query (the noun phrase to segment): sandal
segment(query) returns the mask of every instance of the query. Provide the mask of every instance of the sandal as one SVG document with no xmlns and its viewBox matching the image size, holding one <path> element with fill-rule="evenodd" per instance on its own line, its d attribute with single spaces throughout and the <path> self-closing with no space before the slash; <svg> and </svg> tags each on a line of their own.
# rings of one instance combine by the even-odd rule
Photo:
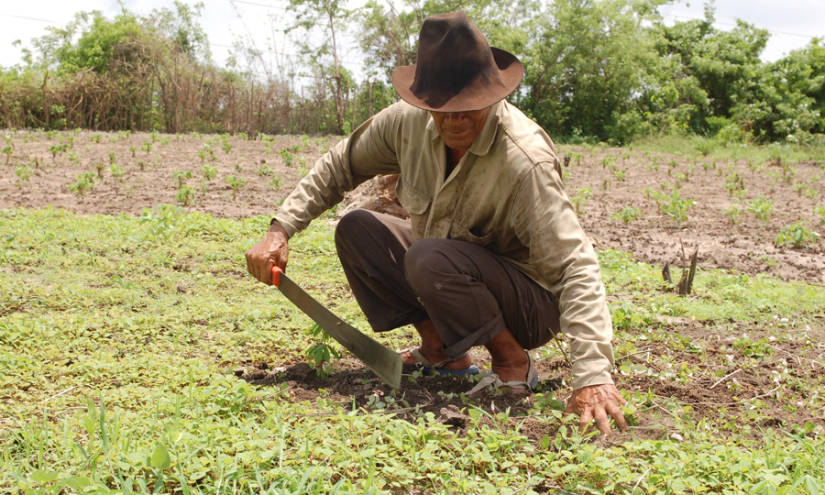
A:
<svg viewBox="0 0 825 495">
<path fill-rule="evenodd" d="M 522 388 L 524 392 L 530 393 L 534 392 L 538 381 L 538 373 L 534 368 L 534 362 L 530 353 L 524 350 L 528 357 L 528 371 L 525 380 L 502 381 L 498 375 L 494 372 L 486 375 L 471 389 L 466 394 L 471 397 L 478 396 L 492 389 L 509 389 L 513 391 L 521 391 Z"/>
<path fill-rule="evenodd" d="M 436 374 L 444 376 L 449 376 L 464 377 L 479 374 L 479 369 L 476 365 L 471 365 L 466 368 L 460 369 L 448 369 L 443 367 L 446 365 L 464 357 L 466 353 L 455 359 L 449 359 L 436 363 L 431 362 L 421 353 L 420 348 L 411 348 L 400 351 L 403 352 L 410 352 L 417 362 L 415 365 L 403 365 L 406 366 L 413 366 L 417 369 L 421 369 L 424 375 L 429 375 Z"/>
</svg>

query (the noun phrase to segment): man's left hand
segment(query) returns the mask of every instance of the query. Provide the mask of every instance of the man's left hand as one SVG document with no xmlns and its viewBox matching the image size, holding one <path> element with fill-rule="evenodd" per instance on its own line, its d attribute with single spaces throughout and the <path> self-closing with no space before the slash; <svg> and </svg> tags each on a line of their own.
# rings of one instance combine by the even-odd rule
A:
<svg viewBox="0 0 825 495">
<path fill-rule="evenodd" d="M 568 402 L 566 412 L 580 414 L 580 431 L 585 432 L 591 420 L 595 420 L 600 431 L 607 436 L 612 432 L 608 416 L 612 416 L 621 430 L 627 429 L 627 424 L 620 406 L 627 403 L 613 384 L 601 384 L 583 387 L 574 391 Z"/>
</svg>

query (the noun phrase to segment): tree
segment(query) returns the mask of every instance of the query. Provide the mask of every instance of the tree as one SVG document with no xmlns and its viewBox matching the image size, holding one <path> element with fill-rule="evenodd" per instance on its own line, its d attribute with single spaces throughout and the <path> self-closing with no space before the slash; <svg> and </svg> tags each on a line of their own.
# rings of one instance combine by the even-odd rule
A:
<svg viewBox="0 0 825 495">
<path fill-rule="evenodd" d="M 517 101 L 551 134 L 563 136 L 593 136 L 605 140 L 619 134 L 620 117 L 633 109 L 634 101 L 643 91 L 647 68 L 656 60 L 651 33 L 645 26 L 659 19 L 657 8 L 664 0 L 556 0 L 545 13 L 537 13 L 537 37 L 528 44 L 524 60 L 526 67 L 526 89 Z"/>
<path fill-rule="evenodd" d="M 288 9 L 296 15 L 296 22 L 287 32 L 297 29 L 303 30 L 307 35 L 319 27 L 322 32 L 322 42 L 315 47 L 309 40 L 312 36 L 306 36 L 303 41 L 298 41 L 302 54 L 309 58 L 312 71 L 319 79 L 326 82 L 330 87 L 335 107 L 335 117 L 336 127 L 333 131 L 341 134 L 344 128 L 344 118 L 346 110 L 346 104 L 351 83 L 351 78 L 347 71 L 342 67 L 339 57 L 338 38 L 343 30 L 342 25 L 350 12 L 345 5 L 346 0 L 290 0 Z M 331 56 L 332 69 L 328 70 Z"/>
</svg>

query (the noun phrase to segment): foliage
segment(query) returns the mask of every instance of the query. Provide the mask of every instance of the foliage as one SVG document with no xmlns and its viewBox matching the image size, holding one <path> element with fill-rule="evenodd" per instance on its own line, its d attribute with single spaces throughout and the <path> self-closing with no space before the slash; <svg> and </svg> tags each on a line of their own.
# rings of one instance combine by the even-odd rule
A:
<svg viewBox="0 0 825 495">
<path fill-rule="evenodd" d="M 281 46 L 258 47 L 255 40 L 238 40 L 226 69 L 212 63 L 207 38 L 198 21 L 204 5 L 178 3 L 142 16 L 125 9 L 111 20 L 98 12 L 79 12 L 67 26 L 50 28 L 33 42 L 35 52 L 24 50 L 24 65 L 0 70 L 0 127 L 118 129 L 244 133 L 252 138 L 261 133 L 346 133 L 398 98 L 389 81 L 394 67 L 415 63 L 417 32 L 427 15 L 463 9 L 474 19 L 493 45 L 518 55 L 527 72 L 521 87 L 510 98 L 556 138 L 576 142 L 626 143 L 645 136 L 709 136 L 711 141 L 696 141 L 702 153 L 751 141 L 814 144 L 825 132 L 825 48 L 819 39 L 777 61 L 766 64 L 759 59 L 769 33 L 741 21 L 728 31 L 716 29 L 713 5 L 707 7 L 704 18 L 665 25 L 657 11 L 666 0 L 563 0 L 542 3 L 535 0 L 401 1 L 391 5 L 374 0 L 355 10 L 343 0 L 290 0 L 287 9 L 295 20 L 282 26 L 283 15 L 273 19 L 273 29 L 292 37 L 301 47 L 294 55 L 281 54 Z M 359 82 L 342 64 L 341 35 L 355 31 L 366 63 L 364 80 Z M 228 152 L 232 145 L 225 139 L 220 146 Z"/>
<path fill-rule="evenodd" d="M 636 134 L 642 123 L 631 111 L 634 95 L 642 89 L 645 69 L 653 60 L 653 39 L 643 26 L 658 19 L 656 7 L 663 2 L 656 0 L 639 1 L 630 3 L 616 0 L 585 2 L 577 0 L 562 0 L 551 3 L 545 14 L 536 15 L 536 42 L 526 48 L 526 91 L 517 100 L 520 105 L 553 135 L 576 135 L 593 136 L 603 140 L 610 139 L 621 144 Z"/>
<path fill-rule="evenodd" d="M 748 210 L 753 213 L 756 218 L 766 222 L 769 220 L 772 213 L 773 201 L 762 196 L 761 196 L 751 201 L 748 206 Z"/>
<path fill-rule="evenodd" d="M 695 206 L 695 201 L 691 199 L 682 198 L 678 189 L 674 187 L 669 195 L 662 195 L 657 198 L 657 203 L 662 212 L 673 219 L 678 227 L 682 227 L 687 222 L 689 210 Z"/>
<path fill-rule="evenodd" d="M 578 215 L 582 215 L 584 212 L 586 204 L 592 194 L 592 189 L 588 187 L 582 188 L 576 191 L 576 193 L 570 200 L 575 210 Z"/>
<path fill-rule="evenodd" d="M 641 215 L 641 211 L 639 208 L 631 206 L 627 206 L 623 208 L 623 209 L 611 216 L 611 219 L 615 221 L 621 221 L 626 224 L 628 224 L 638 219 Z"/>
<path fill-rule="evenodd" d="M 76 181 L 68 186 L 69 190 L 73 192 L 78 196 L 84 196 L 86 192 L 94 188 L 95 181 L 94 178 L 96 174 L 93 172 L 87 172 L 79 174 L 76 178 Z"/>
<path fill-rule="evenodd" d="M 807 341 L 805 326 L 821 320 L 825 294 L 820 287 L 711 271 L 698 278 L 695 297 L 661 294 L 659 269 L 610 250 L 600 253 L 607 290 L 627 301 L 611 302 L 611 311 L 624 324 L 618 335 L 626 347 L 616 357 L 632 354 L 642 359 L 617 361 L 629 381 L 643 376 L 673 382 L 683 370 L 678 359 L 690 350 L 692 363 L 731 353 L 751 379 L 766 371 L 781 387 L 782 398 L 768 403 L 744 395 L 735 406 L 714 404 L 713 419 L 696 421 L 697 409 L 675 398 L 644 392 L 626 396 L 634 406 L 626 411 L 641 424 L 630 434 L 603 443 L 577 433 L 577 420 L 564 417 L 556 394 L 541 391 L 522 417 L 490 413 L 469 401 L 460 411 L 468 417 L 461 433 L 434 412 L 413 413 L 408 420 L 397 417 L 408 408 L 402 393 L 389 392 L 371 404 L 357 404 L 322 389 L 313 401 L 294 396 L 285 382 L 254 386 L 236 374 L 238 369 L 264 362 L 273 369 L 299 361 L 314 340 L 305 331 L 312 323 L 271 288 L 250 279 L 243 263 L 243 254 L 266 228 L 268 217 L 237 221 L 190 213 L 166 204 L 141 216 L 81 216 L 58 210 L 0 210 L 0 258 L 6 270 L 0 284 L 0 386 L 6 400 L 0 401 L 0 491 L 19 493 L 177 492 L 182 493 L 359 493 L 408 492 L 411 486 L 424 493 L 685 493 L 822 493 L 824 433 L 814 421 L 770 427 L 779 404 L 821 410 L 821 377 L 795 383 L 790 363 L 817 343 Z M 329 224 L 318 222 L 291 240 L 291 274 L 301 284 L 327 288 L 312 292 L 361 327 L 368 325 L 347 291 Z M 729 368 L 716 362 L 687 369 L 695 384 L 715 384 Z M 706 326 L 713 338 L 679 335 L 681 327 L 661 324 L 661 314 Z M 411 331 L 376 336 L 389 346 L 411 345 Z M 740 322 L 752 322 L 770 334 L 739 333 Z M 375 378 L 362 384 L 366 389 L 381 388 Z M 785 362 L 784 348 L 794 349 L 794 358 Z M 776 353 L 782 361 L 763 361 Z"/>
<path fill-rule="evenodd" d="M 775 246 L 790 246 L 794 248 L 802 248 L 816 243 L 820 237 L 818 233 L 811 231 L 804 225 L 802 221 L 800 221 L 782 228 L 779 232 L 774 242 Z"/>
</svg>

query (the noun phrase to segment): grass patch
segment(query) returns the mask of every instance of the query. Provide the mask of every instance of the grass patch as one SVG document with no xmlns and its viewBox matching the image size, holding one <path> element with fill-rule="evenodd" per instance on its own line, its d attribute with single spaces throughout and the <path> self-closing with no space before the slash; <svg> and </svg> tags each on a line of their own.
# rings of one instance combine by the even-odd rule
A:
<svg viewBox="0 0 825 495">
<path fill-rule="evenodd" d="M 57 492 L 304 493 L 540 493 L 544 492 L 607 493 L 657 492 L 812 493 L 825 489 L 824 432 L 814 416 L 823 410 L 821 369 L 815 365 L 825 298 L 822 288 L 717 272 L 699 272 L 694 296 L 683 299 L 665 290 L 656 268 L 636 262 L 623 253 L 606 251 L 600 254 L 617 329 L 617 354 L 622 384 L 639 427 L 606 445 L 575 433 L 575 421 L 563 418 L 554 395 L 538 393 L 532 406 L 519 417 L 464 402 L 468 423 L 460 432 L 429 411 L 403 420 L 396 409 L 369 410 L 336 400 L 322 391 L 311 401 L 294 396 L 287 383 L 256 387 L 235 376 L 236 367 L 262 362 L 275 367 L 304 360 L 312 322 L 273 290 L 247 276 L 242 254 L 266 231 L 268 217 L 234 221 L 162 207 L 142 216 L 80 216 L 56 210 L 0 210 L 0 491 L 27 493 Z M 368 326 L 349 293 L 336 256 L 329 223 L 318 221 L 291 242 L 290 276 L 360 329 Z M 708 387 L 731 371 L 719 365 L 727 352 L 749 377 L 770 364 L 793 344 L 811 372 L 800 376 L 790 363 L 775 375 L 783 396 L 756 396 L 735 375 L 714 388 L 728 390 L 732 402 L 718 405 L 716 415 L 704 414 L 681 396 L 664 394 L 662 386 Z M 793 406 L 808 412 L 773 426 L 765 426 L 776 408 Z M 410 345 L 410 331 L 378 336 L 390 347 Z M 621 358 L 646 351 L 653 356 L 638 361 Z M 559 358 L 554 346 L 546 346 L 545 357 Z M 692 334 L 696 325 L 717 333 Z M 645 378 L 650 388 L 630 387 Z"/>
</svg>

